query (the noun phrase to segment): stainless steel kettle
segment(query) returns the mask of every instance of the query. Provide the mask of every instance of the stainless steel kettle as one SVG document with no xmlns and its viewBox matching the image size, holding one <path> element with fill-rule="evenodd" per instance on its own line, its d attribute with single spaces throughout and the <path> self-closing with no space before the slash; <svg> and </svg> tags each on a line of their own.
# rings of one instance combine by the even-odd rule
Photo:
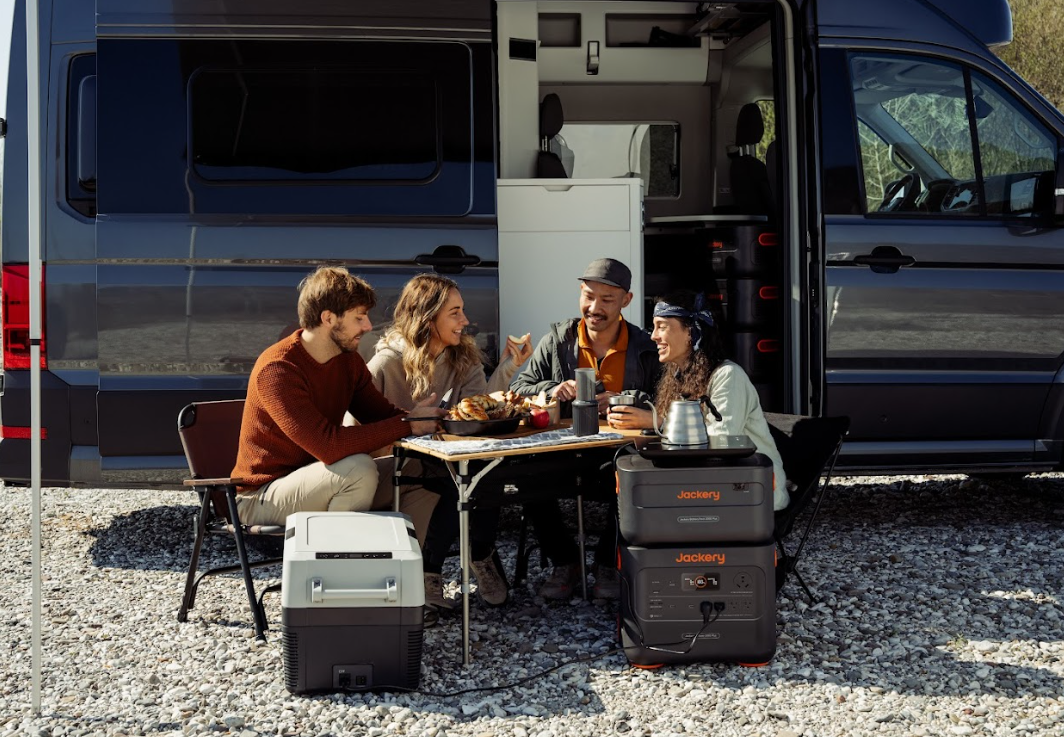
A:
<svg viewBox="0 0 1064 737">
<path fill-rule="evenodd" d="M 709 439 L 701 400 L 684 400 L 671 401 L 664 427 L 661 432 L 663 444 L 675 446 L 696 446 L 708 444 Z"/>
<path fill-rule="evenodd" d="M 669 408 L 664 428 L 661 427 L 654 403 L 647 402 L 652 413 L 654 434 L 661 438 L 663 446 L 687 447 L 708 445 L 709 439 L 703 407 L 707 408 L 718 422 L 723 418 L 707 395 L 697 399 L 682 399 L 671 402 Z M 633 396 L 619 395 L 610 398 L 610 405 L 640 405 Z"/>
</svg>

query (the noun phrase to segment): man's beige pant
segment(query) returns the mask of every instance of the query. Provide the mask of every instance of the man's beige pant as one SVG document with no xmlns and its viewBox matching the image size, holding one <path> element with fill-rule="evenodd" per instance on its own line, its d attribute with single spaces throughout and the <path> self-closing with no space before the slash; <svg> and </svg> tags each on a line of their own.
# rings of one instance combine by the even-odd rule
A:
<svg viewBox="0 0 1064 737">
<path fill-rule="evenodd" d="M 393 504 L 392 457 L 383 457 L 376 460 L 365 454 L 347 456 L 331 465 L 316 461 L 272 482 L 266 488 L 238 498 L 238 510 L 243 524 L 284 524 L 288 514 L 304 511 L 369 511 L 392 510 Z M 404 489 L 400 497 L 400 511 L 411 516 L 419 543 L 423 545 L 429 521 L 439 496 L 418 486 Z"/>
</svg>

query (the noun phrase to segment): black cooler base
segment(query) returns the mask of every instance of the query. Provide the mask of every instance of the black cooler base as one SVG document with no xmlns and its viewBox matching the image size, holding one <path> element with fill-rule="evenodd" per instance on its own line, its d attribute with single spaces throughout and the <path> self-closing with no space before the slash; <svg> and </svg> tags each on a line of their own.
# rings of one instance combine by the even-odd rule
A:
<svg viewBox="0 0 1064 737">
<path fill-rule="evenodd" d="M 705 662 L 736 662 L 746 665 L 763 665 L 772 659 L 776 644 L 775 575 L 775 547 L 770 543 L 754 546 L 645 548 L 621 544 L 620 550 L 621 567 L 620 638 L 628 660 L 635 665 L 650 665 Z"/>
<path fill-rule="evenodd" d="M 282 642 L 286 689 L 292 693 L 415 689 L 419 686 L 423 633 L 423 612 L 421 607 L 387 608 L 286 609 L 282 611 Z"/>
</svg>

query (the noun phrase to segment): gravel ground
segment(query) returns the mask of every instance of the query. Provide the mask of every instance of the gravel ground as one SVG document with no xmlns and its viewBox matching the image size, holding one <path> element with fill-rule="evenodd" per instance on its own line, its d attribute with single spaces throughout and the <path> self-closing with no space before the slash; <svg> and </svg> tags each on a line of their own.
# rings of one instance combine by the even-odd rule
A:
<svg viewBox="0 0 1064 737">
<path fill-rule="evenodd" d="M 295 697 L 285 692 L 279 641 L 280 599 L 268 599 L 267 612 L 274 627 L 268 645 L 254 642 L 242 587 L 237 579 L 207 580 L 187 624 L 175 621 L 190 543 L 189 524 L 195 497 L 187 492 L 46 489 L 44 493 L 44 682 L 42 715 L 30 712 L 30 515 L 27 489 L 0 489 L 0 564 L 6 585 L 0 591 L 0 615 L 7 654 L 0 683 L 0 735 L 240 734 L 473 736 L 626 735 L 769 735 L 780 737 L 847 735 L 1064 735 L 1064 603 L 1064 475 L 1054 473 L 1011 482 L 976 482 L 957 476 L 843 478 L 820 519 L 803 560 L 804 572 L 820 601 L 811 607 L 791 580 L 777 603 L 778 650 L 769 666 L 749 669 L 730 664 L 701 664 L 650 671 L 633 669 L 619 652 L 564 668 L 510 689 L 452 697 L 400 693 Z M 475 662 L 468 668 L 459 664 L 460 622 L 453 618 L 426 632 L 421 688 L 436 692 L 510 683 L 578 657 L 606 653 L 614 646 L 615 604 L 545 605 L 524 588 L 504 610 L 474 609 Z M 505 512 L 499 547 L 511 570 L 516 546 L 515 515 Z"/>
</svg>

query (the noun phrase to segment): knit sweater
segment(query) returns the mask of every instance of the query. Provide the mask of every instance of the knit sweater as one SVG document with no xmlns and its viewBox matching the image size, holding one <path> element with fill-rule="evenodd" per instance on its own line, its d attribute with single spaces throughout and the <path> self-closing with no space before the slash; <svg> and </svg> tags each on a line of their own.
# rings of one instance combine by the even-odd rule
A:
<svg viewBox="0 0 1064 737">
<path fill-rule="evenodd" d="M 755 445 L 758 452 L 768 456 L 773 465 L 774 479 L 774 510 L 779 511 L 788 505 L 790 499 L 781 457 L 770 432 L 762 410 L 757 392 L 743 369 L 735 363 L 725 360 L 710 375 L 707 394 L 723 418 L 718 422 L 710 412 L 706 413 L 707 432 L 711 436 L 734 435 L 747 435 Z"/>
<path fill-rule="evenodd" d="M 454 367 L 446 359 L 448 353 L 444 352 L 437 357 L 430 393 L 435 392 L 440 401 L 448 389 L 452 390 L 450 403 L 454 404 L 464 397 L 507 389 L 518 368 L 509 354 L 500 364 L 488 380 L 482 364 L 474 364 L 459 377 Z M 401 359 L 407 344 L 401 339 L 380 338 L 375 348 L 375 354 L 367 364 L 375 386 L 390 402 L 404 409 L 412 409 L 417 401 L 411 396 L 410 388 Z"/>
<path fill-rule="evenodd" d="M 251 374 L 242 420 L 237 460 L 231 476 L 245 480 L 239 491 L 248 492 L 315 461 L 331 464 L 350 455 L 366 453 L 390 444 L 409 434 L 409 427 L 400 419 L 405 413 L 386 399 L 374 386 L 363 358 L 356 353 L 343 353 L 322 364 L 310 355 L 301 343 L 301 329 L 268 348 L 258 358 Z M 344 427 L 343 418 L 347 410 L 362 424 Z"/>
</svg>

